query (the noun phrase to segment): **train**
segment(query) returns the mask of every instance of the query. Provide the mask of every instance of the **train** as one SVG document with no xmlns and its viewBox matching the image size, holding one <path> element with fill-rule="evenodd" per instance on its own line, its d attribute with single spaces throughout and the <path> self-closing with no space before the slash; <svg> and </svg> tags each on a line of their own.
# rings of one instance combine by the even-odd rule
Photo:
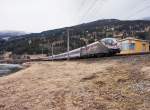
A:
<svg viewBox="0 0 150 110">
<path fill-rule="evenodd" d="M 120 53 L 120 49 L 119 45 L 117 41 L 117 39 L 113 38 L 105 38 L 101 40 L 100 40 L 88 45 L 84 46 L 80 48 L 75 49 L 68 52 L 63 53 L 56 55 L 49 56 L 49 60 L 64 60 L 69 58 L 70 59 L 88 58 L 93 57 L 111 56 L 116 54 L 119 53 Z"/>
</svg>

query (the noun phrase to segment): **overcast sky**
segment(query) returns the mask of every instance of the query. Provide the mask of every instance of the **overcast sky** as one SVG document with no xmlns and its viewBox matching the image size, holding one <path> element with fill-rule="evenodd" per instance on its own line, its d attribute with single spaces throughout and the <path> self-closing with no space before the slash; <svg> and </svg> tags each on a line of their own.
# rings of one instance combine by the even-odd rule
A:
<svg viewBox="0 0 150 110">
<path fill-rule="evenodd" d="M 121 19 L 136 19 L 150 16 L 149 11 L 150 13 L 150 0 L 0 0 L 0 30 L 16 30 L 30 32 L 39 32 L 52 29 L 68 26 L 74 25 L 99 19 L 104 19 L 102 18 L 108 19 L 112 18 Z"/>
</svg>

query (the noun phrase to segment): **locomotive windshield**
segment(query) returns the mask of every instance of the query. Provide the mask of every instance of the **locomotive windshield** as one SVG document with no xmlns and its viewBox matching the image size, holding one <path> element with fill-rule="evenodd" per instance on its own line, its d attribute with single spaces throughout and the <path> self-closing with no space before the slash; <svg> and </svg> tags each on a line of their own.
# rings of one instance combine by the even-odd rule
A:
<svg viewBox="0 0 150 110">
<path fill-rule="evenodd" d="M 116 46 L 117 44 L 117 40 L 114 38 L 106 38 L 101 40 L 105 45 L 112 46 Z"/>
</svg>

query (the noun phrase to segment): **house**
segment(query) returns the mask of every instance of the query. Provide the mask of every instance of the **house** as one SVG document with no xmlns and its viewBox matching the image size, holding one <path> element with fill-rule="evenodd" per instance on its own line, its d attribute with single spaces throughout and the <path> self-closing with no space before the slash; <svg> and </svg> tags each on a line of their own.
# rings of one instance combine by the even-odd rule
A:
<svg viewBox="0 0 150 110">
<path fill-rule="evenodd" d="M 11 60 L 12 58 L 12 52 L 5 52 L 3 55 L 3 60 Z"/>
<path fill-rule="evenodd" d="M 138 39 L 130 37 L 123 39 L 119 41 L 120 46 L 121 50 L 121 54 L 132 54 L 141 53 L 145 53 L 150 51 L 150 46 L 149 41 L 145 40 Z"/>
</svg>

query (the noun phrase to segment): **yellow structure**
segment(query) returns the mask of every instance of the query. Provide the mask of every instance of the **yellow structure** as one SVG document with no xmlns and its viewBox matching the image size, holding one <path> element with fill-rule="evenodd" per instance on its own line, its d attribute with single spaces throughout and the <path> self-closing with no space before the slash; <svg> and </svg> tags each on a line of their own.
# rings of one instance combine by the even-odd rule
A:
<svg viewBox="0 0 150 110">
<path fill-rule="evenodd" d="M 128 38 L 126 38 L 119 41 L 120 42 L 121 54 L 128 54 L 141 53 L 145 53 L 150 51 L 150 46 L 149 42 L 145 40 L 137 39 L 130 37 Z"/>
</svg>

